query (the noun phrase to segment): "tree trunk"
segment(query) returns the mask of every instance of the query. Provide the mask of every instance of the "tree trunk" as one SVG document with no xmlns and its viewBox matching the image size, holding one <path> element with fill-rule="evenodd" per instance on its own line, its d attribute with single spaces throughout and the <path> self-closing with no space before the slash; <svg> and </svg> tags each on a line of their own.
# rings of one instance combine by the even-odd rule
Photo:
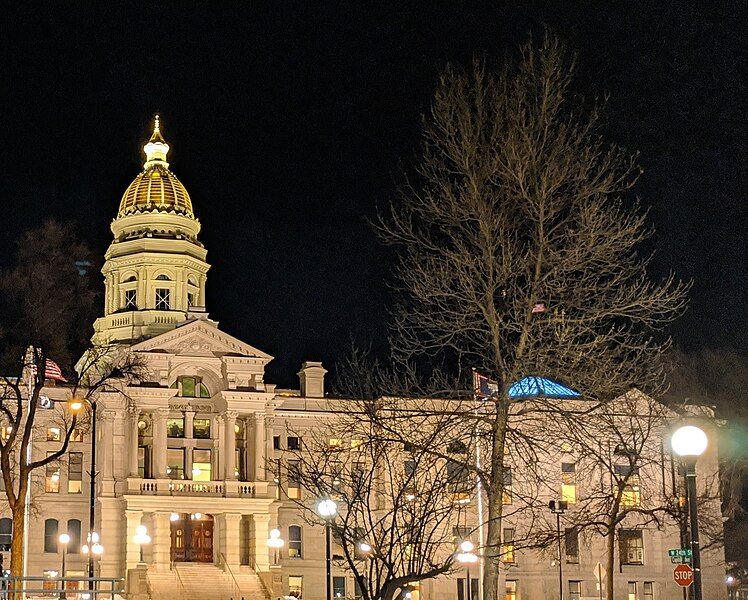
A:
<svg viewBox="0 0 748 600">
<path fill-rule="evenodd" d="M 608 529 L 607 540 L 607 547 L 606 566 L 607 570 L 606 585 L 606 600 L 614 600 L 614 577 L 615 555 L 615 526 L 613 526 Z"/>
<path fill-rule="evenodd" d="M 503 506 L 501 490 L 497 493 L 492 489 L 487 495 L 487 505 L 488 511 L 487 532 L 484 550 L 483 600 L 499 600 L 499 575 L 501 560 L 501 527 Z"/>
<path fill-rule="evenodd" d="M 10 564 L 11 577 L 23 577 L 24 573 L 24 547 L 25 517 L 25 492 L 23 498 L 19 495 L 12 510 L 13 529 L 13 533 L 11 541 Z M 14 584 L 10 589 L 17 589 Z M 16 595 L 20 598 L 20 594 Z M 25 486 L 22 486 L 25 491 Z M 18 589 L 21 589 L 19 584 Z"/>
</svg>

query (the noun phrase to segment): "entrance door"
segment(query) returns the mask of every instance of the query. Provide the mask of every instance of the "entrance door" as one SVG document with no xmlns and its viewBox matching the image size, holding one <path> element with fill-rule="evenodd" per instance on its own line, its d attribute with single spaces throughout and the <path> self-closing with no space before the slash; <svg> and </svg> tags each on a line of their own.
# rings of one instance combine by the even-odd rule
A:
<svg viewBox="0 0 748 600">
<path fill-rule="evenodd" d="M 213 518 L 209 515 L 182 513 L 171 521 L 171 560 L 175 562 L 213 562 Z"/>
</svg>

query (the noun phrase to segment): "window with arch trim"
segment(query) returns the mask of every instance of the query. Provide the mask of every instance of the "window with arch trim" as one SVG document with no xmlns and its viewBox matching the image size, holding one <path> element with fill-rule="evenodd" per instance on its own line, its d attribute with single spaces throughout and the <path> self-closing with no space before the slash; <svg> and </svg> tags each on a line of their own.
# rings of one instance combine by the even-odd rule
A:
<svg viewBox="0 0 748 600">
<path fill-rule="evenodd" d="M 11 546 L 13 524 L 12 526 L 12 519 L 8 518 L 2 518 L 0 521 L 0 551 L 9 551 Z"/>
<path fill-rule="evenodd" d="M 288 554 L 289 558 L 303 558 L 303 553 L 302 530 L 301 526 L 295 525 L 290 525 L 288 529 Z"/>
<path fill-rule="evenodd" d="M 44 553 L 58 553 L 58 533 L 59 525 L 57 519 L 46 519 L 44 529 Z"/>
<path fill-rule="evenodd" d="M 189 376 L 178 377 L 176 382 L 171 387 L 180 389 L 179 397 L 195 398 L 210 398 L 210 393 L 208 389 L 199 377 Z"/>
<path fill-rule="evenodd" d="M 156 280 L 161 281 L 171 281 L 171 280 L 168 276 L 164 274 L 161 274 L 156 277 Z"/>
<path fill-rule="evenodd" d="M 67 532 L 70 537 L 70 541 L 67 548 L 68 552 L 76 554 L 80 552 L 81 532 L 81 521 L 77 519 L 71 519 L 67 521 Z"/>
</svg>

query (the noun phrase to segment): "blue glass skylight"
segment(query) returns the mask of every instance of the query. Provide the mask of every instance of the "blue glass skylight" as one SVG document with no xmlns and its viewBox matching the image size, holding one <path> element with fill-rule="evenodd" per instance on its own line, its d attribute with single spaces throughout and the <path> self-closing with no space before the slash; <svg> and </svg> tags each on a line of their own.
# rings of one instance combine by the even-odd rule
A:
<svg viewBox="0 0 748 600">
<path fill-rule="evenodd" d="M 536 376 L 528 376 L 514 383 L 509 389 L 508 394 L 511 399 L 522 399 L 539 397 L 556 398 L 576 398 L 581 397 L 580 393 L 560 383 L 550 379 Z"/>
</svg>

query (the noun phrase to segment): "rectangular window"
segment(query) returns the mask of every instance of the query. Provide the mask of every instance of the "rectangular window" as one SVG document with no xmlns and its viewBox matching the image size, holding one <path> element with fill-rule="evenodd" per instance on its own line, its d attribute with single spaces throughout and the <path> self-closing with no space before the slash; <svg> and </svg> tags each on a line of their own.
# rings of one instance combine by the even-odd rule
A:
<svg viewBox="0 0 748 600">
<path fill-rule="evenodd" d="M 639 470 L 637 467 L 632 467 L 628 465 L 614 465 L 615 478 L 617 485 L 623 487 L 623 491 L 621 497 L 622 506 L 631 507 L 640 506 L 641 500 Z"/>
<path fill-rule="evenodd" d="M 513 482 L 512 471 L 511 467 L 504 466 L 503 475 L 503 491 L 502 504 L 508 505 L 512 503 L 512 490 Z"/>
<path fill-rule="evenodd" d="M 193 419 L 193 438 L 198 439 L 210 439 L 211 435 L 211 423 L 210 419 Z"/>
<path fill-rule="evenodd" d="M 245 450 L 242 448 L 235 448 L 235 455 L 234 476 L 240 481 L 245 481 L 247 480 L 245 464 Z"/>
<path fill-rule="evenodd" d="M 276 450 L 280 450 L 281 448 L 281 436 L 277 435 L 273 436 L 273 449 Z"/>
<path fill-rule="evenodd" d="M 288 580 L 288 587 L 289 595 L 295 598 L 302 598 L 303 577 L 301 576 L 289 575 Z"/>
<path fill-rule="evenodd" d="M 80 452 L 69 452 L 68 471 L 68 493 L 80 494 L 82 490 L 83 460 L 83 454 Z"/>
<path fill-rule="evenodd" d="M 654 582 L 644 582 L 643 587 L 643 600 L 654 600 Z"/>
<path fill-rule="evenodd" d="M 501 560 L 505 563 L 515 563 L 514 538 L 514 528 L 504 528 L 502 533 Z"/>
<path fill-rule="evenodd" d="M 333 583 L 332 588 L 333 598 L 346 598 L 346 581 L 345 577 L 337 576 L 333 576 Z"/>
<path fill-rule="evenodd" d="M 289 534 L 288 553 L 289 558 L 302 558 L 303 554 L 302 543 L 302 530 L 301 526 L 295 525 L 291 525 L 288 530 Z"/>
<path fill-rule="evenodd" d="M 407 479 L 411 478 L 415 475 L 416 469 L 416 461 L 412 460 L 405 460 L 404 463 L 404 474 Z"/>
<path fill-rule="evenodd" d="M 505 585 L 505 600 L 517 600 L 517 581 L 513 580 L 506 580 Z"/>
<path fill-rule="evenodd" d="M 71 442 L 83 442 L 83 434 L 82 430 L 76 427 L 77 428 L 74 428 L 71 434 L 70 439 Z"/>
<path fill-rule="evenodd" d="M 47 430 L 47 435 L 46 437 L 47 441 L 61 441 L 61 429 L 58 427 L 49 427 Z"/>
<path fill-rule="evenodd" d="M 137 304 L 136 300 L 137 294 L 136 290 L 126 290 L 124 293 L 124 309 L 135 310 L 137 309 Z"/>
<path fill-rule="evenodd" d="M 581 600 L 581 592 L 582 582 L 578 581 L 570 580 L 569 583 L 569 600 Z"/>
<path fill-rule="evenodd" d="M 573 505 L 576 501 L 576 472 L 575 474 L 576 467 L 575 463 L 562 463 L 562 473 L 561 496 L 561 500 Z"/>
<path fill-rule="evenodd" d="M 158 288 L 155 290 L 156 298 L 156 310 L 170 310 L 170 289 Z"/>
<path fill-rule="evenodd" d="M 479 580 L 471 577 L 470 579 L 471 593 L 469 596 L 467 593 L 467 588 L 468 582 L 467 578 L 459 578 L 456 580 L 457 586 L 457 596 L 458 600 L 468 600 L 468 598 L 472 598 L 473 600 L 477 600 L 479 592 L 478 589 Z"/>
<path fill-rule="evenodd" d="M 211 461 L 211 449 L 193 449 L 193 455 L 192 478 L 195 481 L 211 481 L 212 470 Z"/>
<path fill-rule="evenodd" d="M 45 527 L 44 534 L 44 553 L 58 553 L 58 533 L 59 525 L 57 519 L 46 519 L 44 522 Z"/>
<path fill-rule="evenodd" d="M 628 586 L 627 587 L 628 591 L 627 596 L 627 600 L 638 600 L 637 595 L 637 582 L 628 582 Z"/>
<path fill-rule="evenodd" d="M 167 448 L 167 474 L 170 479 L 180 480 L 184 478 L 184 460 L 185 456 L 184 452 L 184 448 Z"/>
<path fill-rule="evenodd" d="M 187 303 L 188 307 L 192 307 L 195 306 L 195 295 L 192 293 L 188 292 L 187 297 Z"/>
<path fill-rule="evenodd" d="M 59 493 L 60 487 L 60 469 L 58 461 L 54 461 L 47 464 L 45 468 L 45 492 L 50 493 Z M 47 456 L 54 454 L 48 451 Z"/>
<path fill-rule="evenodd" d="M 167 419 L 167 436 L 170 438 L 184 438 L 184 418 L 182 417 L 180 418 L 171 418 Z"/>
<path fill-rule="evenodd" d="M 287 450 L 300 450 L 301 445 L 299 437 L 293 436 L 289 436 L 287 439 Z"/>
<path fill-rule="evenodd" d="M 643 532 L 640 530 L 628 530 L 622 529 L 619 534 L 620 554 L 622 564 L 627 565 L 640 565 L 644 564 L 644 557 Z"/>
<path fill-rule="evenodd" d="M 575 528 L 567 528 L 564 532 L 564 536 L 566 559 L 566 563 L 579 563 L 579 547 L 578 530 Z"/>
<path fill-rule="evenodd" d="M 301 479 L 300 466 L 298 461 L 288 461 L 288 497 L 291 499 L 297 499 L 301 498 Z"/>
<path fill-rule="evenodd" d="M 140 478 L 150 478 L 149 455 L 149 446 L 138 446 L 138 473 Z"/>
</svg>

